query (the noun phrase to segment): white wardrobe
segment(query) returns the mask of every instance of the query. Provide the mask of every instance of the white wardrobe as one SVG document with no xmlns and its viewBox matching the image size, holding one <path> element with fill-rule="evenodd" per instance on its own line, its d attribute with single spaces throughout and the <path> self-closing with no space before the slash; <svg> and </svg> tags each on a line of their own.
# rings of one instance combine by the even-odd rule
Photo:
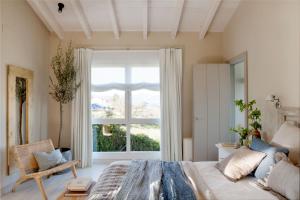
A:
<svg viewBox="0 0 300 200">
<path fill-rule="evenodd" d="M 233 105 L 231 73 L 230 64 L 201 64 L 194 66 L 193 71 L 193 160 L 198 161 L 217 160 L 217 149 L 215 144 L 221 142 L 229 142 L 232 140 L 232 136 L 229 131 L 232 126 Z"/>
</svg>

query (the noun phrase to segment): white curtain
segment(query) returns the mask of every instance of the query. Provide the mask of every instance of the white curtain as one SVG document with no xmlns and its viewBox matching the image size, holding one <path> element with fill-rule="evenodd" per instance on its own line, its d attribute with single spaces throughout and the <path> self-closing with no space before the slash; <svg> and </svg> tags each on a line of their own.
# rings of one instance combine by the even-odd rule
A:
<svg viewBox="0 0 300 200">
<path fill-rule="evenodd" d="M 161 146 L 162 160 L 171 161 L 182 160 L 182 97 L 181 99 L 182 94 L 181 90 L 182 86 L 182 49 L 160 49 L 160 73 L 161 95 Z"/>
<path fill-rule="evenodd" d="M 72 108 L 71 131 L 71 144 L 73 152 L 74 159 L 81 160 L 80 167 L 90 167 L 92 164 L 92 136 L 91 123 L 90 104 L 91 72 L 91 66 L 93 51 L 88 49 L 75 49 L 74 52 L 75 58 L 74 63 L 78 66 L 77 77 L 77 81 L 80 81 L 82 83 L 78 89 L 74 99 L 72 103 Z"/>
</svg>

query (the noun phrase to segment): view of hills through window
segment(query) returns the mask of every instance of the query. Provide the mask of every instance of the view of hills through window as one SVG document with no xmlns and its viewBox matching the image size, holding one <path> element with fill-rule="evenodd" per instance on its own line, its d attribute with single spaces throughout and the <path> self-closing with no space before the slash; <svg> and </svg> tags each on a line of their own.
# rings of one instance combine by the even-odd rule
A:
<svg viewBox="0 0 300 200">
<path fill-rule="evenodd" d="M 111 152 L 134 151 L 160 151 L 160 102 L 159 79 L 159 66 L 147 67 L 125 67 L 93 67 L 91 72 L 92 76 L 91 107 L 93 130 L 93 146 L 94 152 Z"/>
</svg>

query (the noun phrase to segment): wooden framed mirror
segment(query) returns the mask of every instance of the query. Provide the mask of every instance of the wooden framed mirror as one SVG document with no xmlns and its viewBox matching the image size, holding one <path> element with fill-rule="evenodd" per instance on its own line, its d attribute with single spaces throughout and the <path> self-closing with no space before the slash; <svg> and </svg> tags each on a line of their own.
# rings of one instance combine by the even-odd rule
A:
<svg viewBox="0 0 300 200">
<path fill-rule="evenodd" d="M 30 142 L 32 101 L 32 91 L 33 71 L 20 67 L 12 65 L 8 65 L 7 90 L 7 174 L 9 175 L 13 173 L 14 167 L 13 146 L 15 145 L 26 144 Z"/>
</svg>

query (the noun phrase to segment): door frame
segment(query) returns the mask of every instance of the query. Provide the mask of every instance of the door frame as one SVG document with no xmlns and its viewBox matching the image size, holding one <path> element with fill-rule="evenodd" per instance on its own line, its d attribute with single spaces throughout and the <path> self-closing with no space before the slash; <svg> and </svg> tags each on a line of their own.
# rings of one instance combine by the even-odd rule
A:
<svg viewBox="0 0 300 200">
<path fill-rule="evenodd" d="M 249 52 L 245 51 L 244 52 L 238 55 L 231 58 L 232 59 L 227 60 L 227 63 L 231 65 L 230 66 L 237 64 L 241 62 L 244 62 L 244 99 L 246 104 L 247 104 L 249 100 L 248 97 L 248 53 Z M 248 127 L 248 109 L 246 109 L 245 114 L 245 126 Z"/>
</svg>

